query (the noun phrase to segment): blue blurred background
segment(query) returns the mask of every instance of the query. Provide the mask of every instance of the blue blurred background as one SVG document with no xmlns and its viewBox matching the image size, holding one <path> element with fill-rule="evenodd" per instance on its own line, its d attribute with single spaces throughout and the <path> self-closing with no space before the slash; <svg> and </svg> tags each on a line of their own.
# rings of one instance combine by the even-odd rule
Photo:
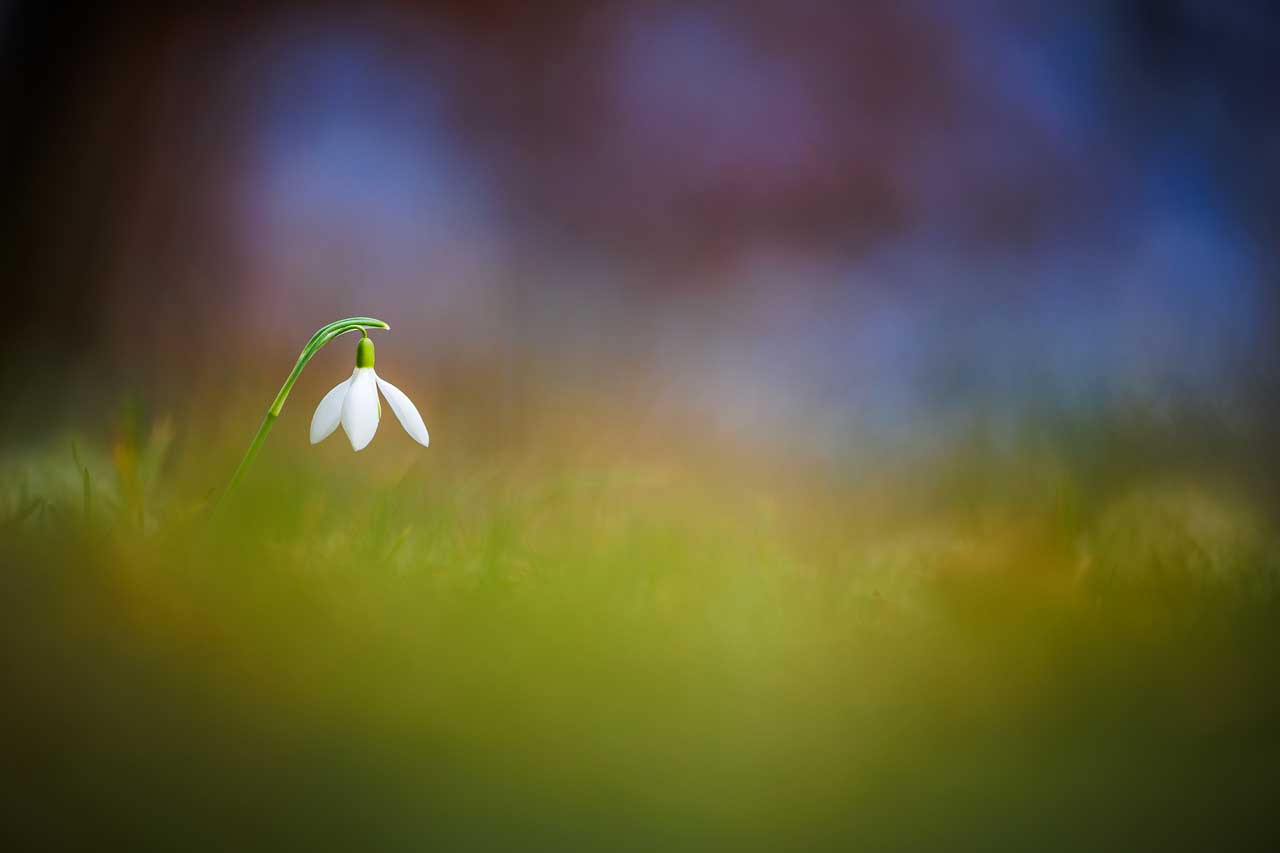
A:
<svg viewBox="0 0 1280 853">
<path fill-rule="evenodd" d="M 1273 104 L 1280 16 L 1270 3 L 1154 2 L 976 3 L 522 3 L 234 4 L 217 11 L 12 2 L 4 12 L 5 317 L 26 331 L 23 358 L 5 359 L 5 434 L 19 437 L 93 406 L 92 389 L 128 387 L 166 406 L 194 388 L 224 397 L 247 358 L 271 364 L 271 376 L 245 390 L 263 396 L 310 330 L 338 315 L 366 313 L 393 318 L 401 359 L 413 354 L 430 386 L 516 404 L 543 385 L 592 393 L 633 419 L 665 418 L 761 447 L 824 458 L 920 448 L 979 417 L 989 424 L 1032 407 L 1061 414 L 1121 405 L 1160 418 L 1195 414 L 1198 442 L 1249 450 L 1249 469 L 1267 452 L 1277 390 L 1277 246 L 1280 121 Z"/>
</svg>

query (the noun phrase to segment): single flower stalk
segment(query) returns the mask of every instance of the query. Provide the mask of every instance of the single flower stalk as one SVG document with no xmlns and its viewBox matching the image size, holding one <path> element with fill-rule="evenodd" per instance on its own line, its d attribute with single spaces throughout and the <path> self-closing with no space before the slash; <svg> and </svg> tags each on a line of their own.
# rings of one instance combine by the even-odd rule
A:
<svg viewBox="0 0 1280 853">
<path fill-rule="evenodd" d="M 322 398 L 315 411 L 310 425 L 310 442 L 316 444 L 328 437 L 341 425 L 355 452 L 364 449 L 372 440 L 379 424 L 381 413 L 378 391 L 385 397 L 393 412 L 410 437 L 425 447 L 429 446 L 429 435 L 419 411 L 405 394 L 393 385 L 377 376 L 374 367 L 374 344 L 366 333 L 357 344 L 356 366 L 351 377 L 333 388 Z"/>
<path fill-rule="evenodd" d="M 357 345 L 356 368 L 351 377 L 323 397 L 312 420 L 311 440 L 314 444 L 331 434 L 341 422 L 356 451 L 368 445 L 376 430 L 381 411 L 376 389 L 380 387 L 399 420 L 412 437 L 424 446 L 428 446 L 428 434 L 418 410 L 398 388 L 378 378 L 373 370 L 374 350 L 367 330 L 371 328 L 389 330 L 389 324 L 373 317 L 350 317 L 319 328 L 307 343 L 267 412 L 259 428 L 227 487 L 218 498 L 217 506 L 221 506 L 227 495 L 233 491 L 251 465 L 281 410 L 293 386 L 308 362 L 325 345 L 342 334 L 358 330 L 363 335 Z"/>
</svg>

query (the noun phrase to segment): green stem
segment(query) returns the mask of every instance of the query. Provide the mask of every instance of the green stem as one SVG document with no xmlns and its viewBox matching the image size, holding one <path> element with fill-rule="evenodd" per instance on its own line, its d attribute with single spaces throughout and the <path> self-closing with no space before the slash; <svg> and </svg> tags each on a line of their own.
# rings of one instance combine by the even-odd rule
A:
<svg viewBox="0 0 1280 853">
<path fill-rule="evenodd" d="M 218 502 L 219 506 L 236 487 L 252 463 L 272 426 L 278 417 L 291 390 L 307 363 L 327 343 L 344 333 L 359 330 L 367 338 L 367 328 L 390 329 L 388 324 L 375 318 L 367 317 L 351 317 L 329 324 L 318 330 L 303 349 L 297 361 L 268 410 L 250 445 Z"/>
</svg>

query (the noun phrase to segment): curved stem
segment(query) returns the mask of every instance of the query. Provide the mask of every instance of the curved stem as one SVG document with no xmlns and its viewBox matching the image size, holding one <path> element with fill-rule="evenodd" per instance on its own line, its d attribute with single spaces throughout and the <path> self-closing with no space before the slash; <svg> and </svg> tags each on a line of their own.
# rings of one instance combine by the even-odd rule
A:
<svg viewBox="0 0 1280 853">
<path fill-rule="evenodd" d="M 236 487 L 252 463 L 272 426 L 278 417 L 291 390 L 307 363 L 323 346 L 335 338 L 347 332 L 359 330 L 367 337 L 367 328 L 390 329 L 388 324 L 373 317 L 351 317 L 331 323 L 319 329 L 309 340 L 269 408 L 259 428 L 226 488 L 218 500 L 219 505 Z"/>
</svg>

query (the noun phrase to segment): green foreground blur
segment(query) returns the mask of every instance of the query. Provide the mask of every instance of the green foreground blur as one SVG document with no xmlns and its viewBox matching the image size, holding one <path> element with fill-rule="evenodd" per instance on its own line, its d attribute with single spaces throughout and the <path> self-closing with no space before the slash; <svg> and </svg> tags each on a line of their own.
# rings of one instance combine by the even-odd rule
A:
<svg viewBox="0 0 1280 853">
<path fill-rule="evenodd" d="M 956 451 L 915 473 L 745 472 L 728 461 L 569 440 L 499 454 L 435 428 L 432 450 L 419 454 L 403 434 L 383 436 L 380 455 L 354 457 L 340 440 L 311 450 L 295 434 L 275 435 L 222 519 L 205 523 L 210 487 L 223 483 L 237 439 L 198 441 L 161 421 L 109 442 L 63 440 L 4 460 L 0 496 L 0 582 L 8 848 L 412 850 L 1246 849 L 1280 841 L 1280 568 L 1275 533 L 1246 496 L 1193 477 L 1137 477 L 1105 489 L 1049 450 L 1008 457 Z"/>
</svg>

